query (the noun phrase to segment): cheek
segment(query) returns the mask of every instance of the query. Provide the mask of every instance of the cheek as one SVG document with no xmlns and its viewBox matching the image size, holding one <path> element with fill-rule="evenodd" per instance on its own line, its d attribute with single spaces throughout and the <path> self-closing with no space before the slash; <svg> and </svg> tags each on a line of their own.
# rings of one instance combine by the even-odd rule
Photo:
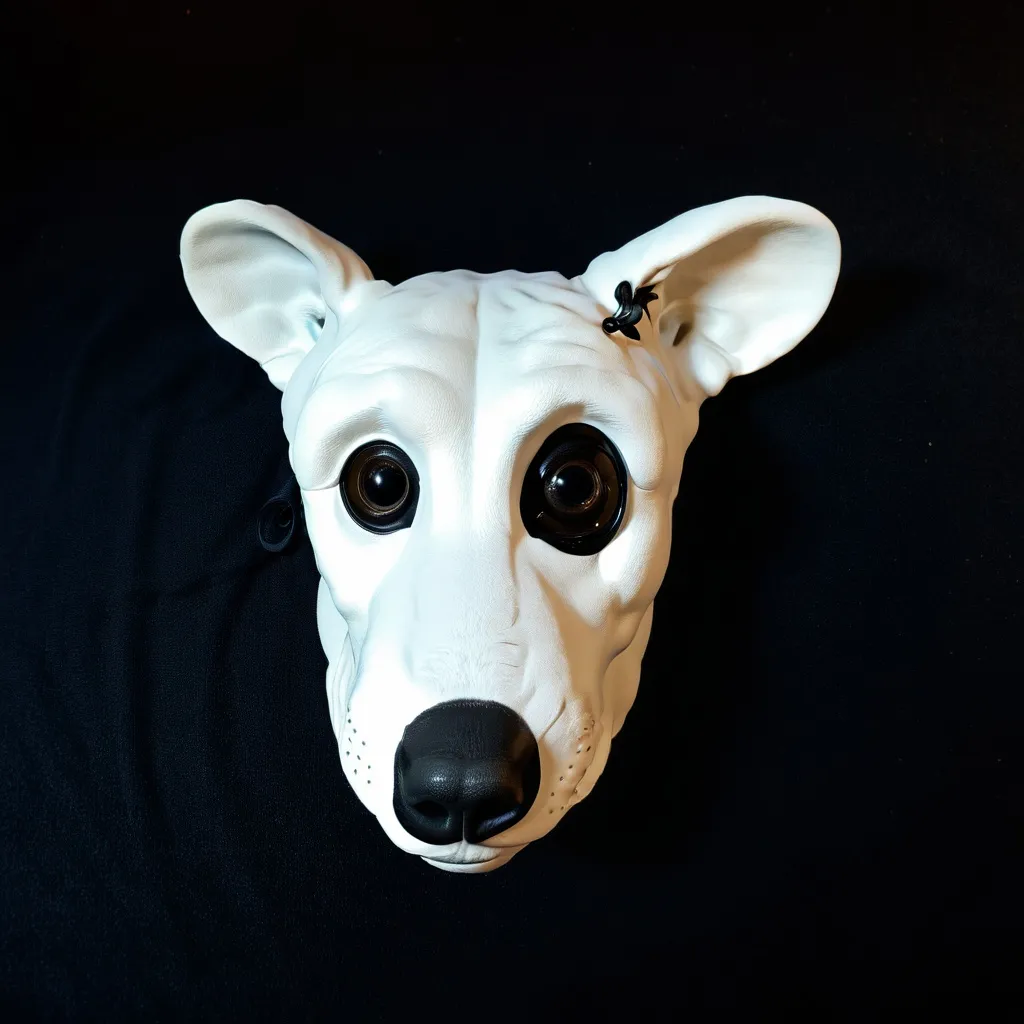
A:
<svg viewBox="0 0 1024 1024">
<path fill-rule="evenodd" d="M 302 492 L 307 527 L 319 571 L 330 591 L 332 599 L 340 614 L 348 620 L 365 616 L 369 604 L 384 578 L 395 566 L 407 541 L 409 530 L 402 530 L 386 535 L 372 534 L 358 526 L 347 513 L 337 488 Z"/>
<path fill-rule="evenodd" d="M 585 656 L 599 666 L 629 645 L 660 587 L 667 569 L 671 537 L 671 494 L 666 488 L 655 491 L 634 491 L 631 495 L 625 519 L 613 541 L 596 556 L 577 559 L 531 539 L 522 546 L 528 552 L 531 568 L 545 584 L 544 608 L 550 610 L 564 609 L 563 621 L 559 622 L 559 633 L 574 662 Z"/>
<path fill-rule="evenodd" d="M 647 607 L 628 645 L 610 665 L 605 678 L 605 702 L 609 712 L 612 736 L 617 734 L 637 696 L 642 659 L 649 641 L 653 616 L 653 603 Z"/>
<path fill-rule="evenodd" d="M 611 598 L 625 613 L 641 614 L 654 598 L 667 570 L 671 540 L 671 513 L 672 495 L 668 490 L 642 491 L 633 489 L 626 519 L 614 541 L 599 555 L 599 570 L 604 585 L 608 588 Z"/>
</svg>

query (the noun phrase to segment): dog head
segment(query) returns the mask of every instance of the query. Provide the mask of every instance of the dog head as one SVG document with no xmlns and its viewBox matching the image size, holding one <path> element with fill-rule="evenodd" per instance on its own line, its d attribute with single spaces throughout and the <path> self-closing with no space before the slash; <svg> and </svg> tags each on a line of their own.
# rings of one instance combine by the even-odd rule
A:
<svg viewBox="0 0 1024 1024">
<path fill-rule="evenodd" d="M 808 205 L 764 197 L 744 197 L 691 211 L 599 258 L 573 280 L 554 273 L 431 273 L 395 285 L 376 280 L 354 252 L 282 209 L 241 200 L 199 210 L 183 229 L 181 255 L 187 286 L 199 309 L 219 335 L 257 361 L 282 394 L 284 428 L 319 572 L 318 626 L 328 661 L 328 702 L 345 776 L 397 846 L 447 870 L 489 871 L 547 832 L 592 789 L 635 697 L 656 594 L 668 565 L 672 506 L 701 403 L 734 376 L 759 369 L 788 351 L 814 327 L 830 301 L 839 270 L 840 244 L 832 223 Z"/>
</svg>

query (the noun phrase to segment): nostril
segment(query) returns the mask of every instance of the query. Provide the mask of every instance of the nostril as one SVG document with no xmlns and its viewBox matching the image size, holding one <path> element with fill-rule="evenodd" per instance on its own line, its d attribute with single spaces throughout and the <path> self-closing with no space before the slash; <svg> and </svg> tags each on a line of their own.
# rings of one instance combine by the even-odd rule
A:
<svg viewBox="0 0 1024 1024">
<path fill-rule="evenodd" d="M 427 800 L 418 802 L 413 805 L 414 809 L 425 818 L 443 821 L 448 817 L 448 811 L 439 803 Z"/>
</svg>

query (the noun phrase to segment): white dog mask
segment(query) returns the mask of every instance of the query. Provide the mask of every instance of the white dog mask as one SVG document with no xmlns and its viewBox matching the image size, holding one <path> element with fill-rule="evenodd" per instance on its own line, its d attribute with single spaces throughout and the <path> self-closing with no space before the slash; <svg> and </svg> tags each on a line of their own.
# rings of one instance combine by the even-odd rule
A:
<svg viewBox="0 0 1024 1024">
<path fill-rule="evenodd" d="M 766 197 L 744 197 L 693 210 L 595 260 L 571 281 L 556 273 L 433 273 L 394 285 L 376 280 L 355 253 L 281 208 L 239 200 L 202 209 L 184 227 L 180 254 L 189 293 L 216 333 L 259 363 L 282 395 L 284 430 L 319 571 L 318 628 L 328 662 L 328 705 L 346 778 L 396 845 L 448 871 L 489 871 L 547 832 L 593 788 L 635 697 L 656 594 L 668 565 L 672 506 L 702 400 L 717 393 L 730 377 L 759 369 L 790 350 L 815 326 L 831 299 L 841 262 L 838 234 L 828 219 L 807 205 Z"/>
</svg>

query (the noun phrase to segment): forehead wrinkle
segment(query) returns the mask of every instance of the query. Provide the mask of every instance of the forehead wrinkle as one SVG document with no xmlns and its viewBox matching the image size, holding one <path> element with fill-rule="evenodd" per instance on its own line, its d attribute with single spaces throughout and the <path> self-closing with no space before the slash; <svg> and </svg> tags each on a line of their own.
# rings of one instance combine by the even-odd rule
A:
<svg viewBox="0 0 1024 1024">
<path fill-rule="evenodd" d="M 588 367 L 598 370 L 610 370 L 629 375 L 631 371 L 630 361 L 625 349 L 610 339 L 608 345 L 584 335 L 573 337 L 559 331 L 554 337 L 547 337 L 532 331 L 517 352 L 516 362 L 524 372 L 542 372 L 547 369 L 554 370 L 560 367 Z"/>
<path fill-rule="evenodd" d="M 575 289 L 561 274 L 551 272 L 536 274 L 494 275 L 478 279 L 480 306 L 493 311 L 499 311 L 498 330 L 494 332 L 492 340 L 500 346 L 517 345 L 536 333 L 550 332 L 554 336 L 583 327 L 593 329 L 600 321 L 598 306 L 591 296 Z M 522 329 L 524 320 L 530 328 L 524 333 Z"/>
<path fill-rule="evenodd" d="M 563 304 L 554 309 L 552 303 L 546 301 L 541 319 L 533 309 L 520 310 L 528 315 L 514 318 L 498 336 L 499 359 L 506 360 L 510 355 L 518 370 L 531 370 L 544 365 L 588 365 L 599 367 L 611 365 L 626 373 L 630 372 L 629 344 L 624 338 L 607 334 L 599 325 L 576 309 Z"/>
<path fill-rule="evenodd" d="M 413 364 L 436 357 L 437 344 L 475 347 L 478 286 L 474 275 L 467 272 L 444 272 L 411 278 L 370 299 L 364 306 L 357 307 L 347 320 L 333 350 L 325 357 L 313 381 L 313 386 L 334 373 L 334 365 L 339 360 L 360 364 L 360 369 Z"/>
<path fill-rule="evenodd" d="M 572 319 L 579 319 L 592 324 L 600 321 L 599 307 L 595 299 L 587 293 L 576 288 L 561 275 L 553 272 L 519 275 L 512 284 L 502 283 L 502 290 L 515 296 L 521 300 L 517 305 L 524 306 L 538 304 L 548 309 L 559 309 L 569 314 Z"/>
<path fill-rule="evenodd" d="M 461 405 L 458 390 L 445 378 L 427 368 L 391 365 L 365 372 L 348 371 L 320 384 L 309 396 L 300 416 L 292 449 L 292 465 L 300 485 L 307 490 L 331 487 L 337 482 L 343 463 L 355 441 L 382 434 L 416 446 L 428 444 L 434 435 L 450 433 L 453 416 Z"/>
</svg>

